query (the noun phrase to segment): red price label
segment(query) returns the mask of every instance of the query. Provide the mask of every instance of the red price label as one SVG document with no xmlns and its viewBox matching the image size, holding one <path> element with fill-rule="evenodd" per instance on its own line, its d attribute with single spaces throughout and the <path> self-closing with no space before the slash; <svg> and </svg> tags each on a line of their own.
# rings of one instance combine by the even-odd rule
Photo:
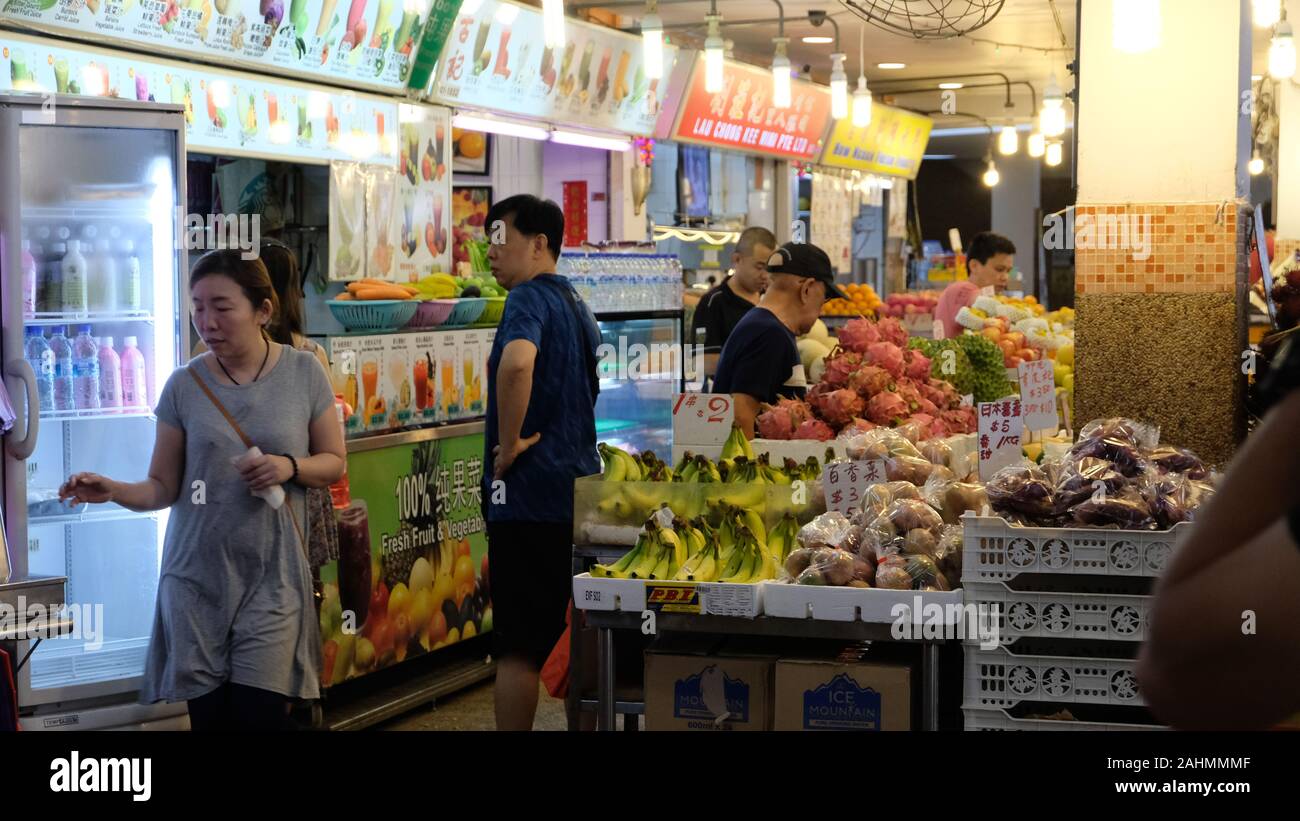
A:
<svg viewBox="0 0 1300 821">
<path fill-rule="evenodd" d="M 730 433 L 734 419 L 734 409 L 731 396 L 726 394 L 705 394 L 683 393 L 677 395 L 673 407 L 673 434 L 675 443 L 686 445 L 721 445 Z"/>
</svg>

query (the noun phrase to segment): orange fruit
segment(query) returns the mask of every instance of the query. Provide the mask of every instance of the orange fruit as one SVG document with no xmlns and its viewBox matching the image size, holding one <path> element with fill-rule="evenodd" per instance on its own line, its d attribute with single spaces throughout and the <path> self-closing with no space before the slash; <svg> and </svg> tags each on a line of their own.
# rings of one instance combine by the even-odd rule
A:
<svg viewBox="0 0 1300 821">
<path fill-rule="evenodd" d="M 467 158 L 475 159 L 483 156 L 485 149 L 485 139 L 484 135 L 478 132 L 465 132 L 461 137 L 458 142 L 461 155 Z"/>
</svg>

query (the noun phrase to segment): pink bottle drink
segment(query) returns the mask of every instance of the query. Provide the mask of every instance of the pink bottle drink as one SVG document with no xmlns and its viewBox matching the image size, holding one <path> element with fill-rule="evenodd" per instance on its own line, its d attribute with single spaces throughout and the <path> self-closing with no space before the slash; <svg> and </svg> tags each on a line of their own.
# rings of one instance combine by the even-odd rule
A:
<svg viewBox="0 0 1300 821">
<path fill-rule="evenodd" d="M 146 367 L 145 359 L 137 346 L 137 337 L 129 336 L 125 338 L 125 347 L 120 358 L 120 366 L 122 386 L 122 397 L 123 407 L 137 409 L 149 408 Z"/>
<path fill-rule="evenodd" d="M 121 367 L 121 360 L 113 347 L 114 341 L 113 337 L 103 337 L 100 342 L 98 357 L 100 372 L 100 407 L 104 409 L 120 409 L 123 404 L 123 391 Z"/>
</svg>

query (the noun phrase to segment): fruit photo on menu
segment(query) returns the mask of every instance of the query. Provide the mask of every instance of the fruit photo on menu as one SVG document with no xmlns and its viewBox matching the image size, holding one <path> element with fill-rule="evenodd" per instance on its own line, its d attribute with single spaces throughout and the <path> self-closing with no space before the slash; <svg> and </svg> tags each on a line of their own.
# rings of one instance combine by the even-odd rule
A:
<svg viewBox="0 0 1300 821">
<path fill-rule="evenodd" d="M 487 186 L 458 186 L 452 188 L 452 238 L 453 264 L 472 261 L 470 244 L 479 242 L 486 239 L 486 217 L 492 201 L 492 188 Z"/>
<path fill-rule="evenodd" d="M 490 144 L 488 135 L 484 133 L 452 128 L 452 173 L 488 175 L 490 167 Z"/>
</svg>

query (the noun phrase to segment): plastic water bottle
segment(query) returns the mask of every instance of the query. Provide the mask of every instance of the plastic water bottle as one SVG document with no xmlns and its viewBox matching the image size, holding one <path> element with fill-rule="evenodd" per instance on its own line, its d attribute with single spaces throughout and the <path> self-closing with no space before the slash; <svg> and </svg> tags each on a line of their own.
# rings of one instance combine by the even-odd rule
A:
<svg viewBox="0 0 1300 821">
<path fill-rule="evenodd" d="M 121 355 L 122 390 L 123 404 L 125 408 L 140 409 L 149 407 L 148 397 L 146 367 L 144 356 L 137 347 L 137 336 L 126 336 L 124 342 L 124 350 Z"/>
<path fill-rule="evenodd" d="M 70 411 L 74 409 L 73 390 L 73 358 L 72 347 L 66 336 L 66 326 L 55 326 L 52 331 L 49 343 L 55 362 L 53 389 L 54 411 Z"/>
<path fill-rule="evenodd" d="M 98 347 L 91 335 L 91 325 L 81 325 L 77 336 L 72 345 L 72 366 L 74 403 L 77 410 L 94 410 L 100 408 L 100 376 Z"/>
<path fill-rule="evenodd" d="M 100 339 L 98 352 L 100 399 L 100 407 L 104 409 L 120 409 L 123 403 L 122 398 L 123 389 L 120 358 L 114 349 L 114 338 L 110 336 Z"/>
<path fill-rule="evenodd" d="M 43 413 L 54 411 L 54 384 L 55 362 L 54 354 L 39 327 L 30 327 L 26 329 L 25 356 L 35 373 L 39 403 L 39 411 Z"/>
</svg>

